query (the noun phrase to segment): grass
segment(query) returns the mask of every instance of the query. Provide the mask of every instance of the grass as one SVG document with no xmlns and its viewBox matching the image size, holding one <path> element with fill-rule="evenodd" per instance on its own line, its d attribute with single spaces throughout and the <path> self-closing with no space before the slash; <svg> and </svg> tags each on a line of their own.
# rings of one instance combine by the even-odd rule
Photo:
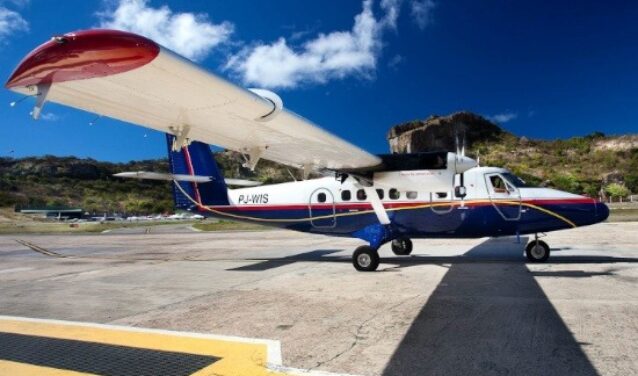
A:
<svg viewBox="0 0 638 376">
<path fill-rule="evenodd" d="M 123 228 L 146 227 L 175 224 L 188 224 L 193 222 L 177 222 L 173 221 L 155 222 L 137 222 L 133 223 L 111 222 L 102 223 L 96 222 L 78 223 L 76 228 L 69 223 L 55 223 L 39 222 L 34 221 L 32 222 L 10 222 L 0 223 L 0 234 L 45 234 L 58 233 L 62 234 L 81 233 L 97 233 L 109 230 Z"/>
<path fill-rule="evenodd" d="M 239 222 L 220 220 L 222 221 L 215 222 L 195 223 L 192 227 L 198 230 L 207 232 L 214 231 L 258 231 L 271 230 L 274 228 L 256 224 Z"/>
<path fill-rule="evenodd" d="M 627 222 L 638 221 L 638 209 L 611 209 L 609 218 L 607 222 Z"/>
</svg>

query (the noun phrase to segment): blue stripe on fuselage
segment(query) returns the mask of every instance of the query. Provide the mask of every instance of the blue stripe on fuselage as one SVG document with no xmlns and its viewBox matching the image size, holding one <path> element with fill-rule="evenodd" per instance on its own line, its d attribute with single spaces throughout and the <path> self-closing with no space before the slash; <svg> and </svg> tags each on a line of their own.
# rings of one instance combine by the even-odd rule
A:
<svg viewBox="0 0 638 376">
<path fill-rule="evenodd" d="M 458 207 L 458 201 L 448 213 L 446 207 L 419 207 L 409 206 L 387 210 L 394 233 L 416 238 L 474 238 L 488 236 L 502 236 L 554 231 L 573 227 L 569 222 L 579 226 L 590 225 L 607 219 L 608 211 L 606 205 L 592 202 L 575 203 L 561 202 L 554 204 L 547 203 L 533 205 L 559 216 L 552 215 L 523 203 L 520 220 L 505 220 L 502 215 L 515 219 L 518 206 L 499 204 L 500 212 L 492 204 L 484 202 L 479 205 L 469 204 L 464 207 Z M 296 206 L 292 210 L 279 207 L 271 210 L 265 207 L 253 210 L 245 207 L 217 207 L 217 209 L 242 218 L 230 217 L 209 212 L 205 210 L 199 212 L 210 216 L 251 222 L 305 232 L 328 234 L 338 236 L 350 236 L 353 232 L 378 222 L 376 215 L 368 209 L 357 212 L 350 208 L 341 208 L 337 205 L 335 211 L 335 218 L 325 218 L 309 220 L 309 208 Z M 312 209 L 312 217 L 332 216 L 333 209 L 323 206 Z M 267 222 L 243 219 L 245 217 L 259 218 Z M 270 220 L 284 220 L 280 222 L 268 222 Z"/>
</svg>

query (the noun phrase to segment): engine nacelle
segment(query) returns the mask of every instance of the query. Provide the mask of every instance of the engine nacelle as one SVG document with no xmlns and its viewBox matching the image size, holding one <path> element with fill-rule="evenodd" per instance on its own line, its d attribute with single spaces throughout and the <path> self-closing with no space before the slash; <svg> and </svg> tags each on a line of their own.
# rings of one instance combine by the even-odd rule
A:
<svg viewBox="0 0 638 376">
<path fill-rule="evenodd" d="M 283 109 L 283 102 L 281 98 L 275 93 L 265 89 L 252 88 L 247 89 L 272 104 L 272 110 L 265 114 L 255 119 L 256 121 L 265 122 L 269 121 L 276 117 Z"/>
<path fill-rule="evenodd" d="M 478 162 L 475 160 L 464 155 L 460 155 L 455 153 L 448 153 L 448 169 L 457 173 L 462 173 L 474 167 L 478 167 Z"/>
</svg>

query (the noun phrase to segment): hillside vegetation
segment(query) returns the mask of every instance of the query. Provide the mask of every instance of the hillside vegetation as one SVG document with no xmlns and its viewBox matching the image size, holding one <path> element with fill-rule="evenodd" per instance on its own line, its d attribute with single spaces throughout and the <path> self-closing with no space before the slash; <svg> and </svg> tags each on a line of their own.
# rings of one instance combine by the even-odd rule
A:
<svg viewBox="0 0 638 376">
<path fill-rule="evenodd" d="M 114 178 L 113 174 L 126 171 L 143 171 L 168 172 L 168 163 L 166 159 L 135 161 L 124 163 L 112 163 L 72 157 L 59 157 L 47 155 L 42 157 L 31 157 L 18 159 L 8 158 L 0 158 L 0 207 L 16 206 L 21 207 L 80 207 L 91 213 L 115 212 L 137 214 L 164 213 L 173 211 L 173 203 L 171 186 L 169 182 Z M 274 183 L 291 180 L 291 173 L 299 173 L 268 161 L 260 161 L 258 170 L 254 173 L 242 167 L 242 157 L 236 153 L 230 152 L 216 153 L 216 159 L 227 177 L 243 178 L 257 180 L 267 183 Z"/>
</svg>

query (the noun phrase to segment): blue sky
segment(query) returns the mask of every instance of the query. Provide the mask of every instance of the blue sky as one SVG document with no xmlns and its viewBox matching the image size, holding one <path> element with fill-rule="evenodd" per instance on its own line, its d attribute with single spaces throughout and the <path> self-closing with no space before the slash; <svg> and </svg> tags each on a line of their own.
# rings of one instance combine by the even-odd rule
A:
<svg viewBox="0 0 638 376">
<path fill-rule="evenodd" d="M 313 1 L 273 0 L 266 2 L 247 0 L 223 1 L 130 0 L 90 1 L 0 0 L 0 75 L 6 79 L 23 56 L 51 36 L 75 30 L 103 26 L 122 28 L 149 35 L 220 75 L 244 86 L 269 88 L 281 95 L 285 106 L 370 152 L 387 152 L 386 131 L 395 123 L 467 109 L 499 121 L 504 128 L 518 135 L 544 139 L 561 138 L 601 131 L 609 134 L 638 133 L 638 1 L 589 1 L 571 2 L 537 1 L 335 0 Z M 32 105 L 31 98 L 12 109 L 8 103 L 19 98 L 5 89 L 0 90 L 0 156 L 67 155 L 117 161 L 165 157 L 164 136 L 146 129 L 104 118 L 89 126 L 93 115 L 47 103 L 43 119 L 34 122 L 28 115 Z"/>
</svg>

